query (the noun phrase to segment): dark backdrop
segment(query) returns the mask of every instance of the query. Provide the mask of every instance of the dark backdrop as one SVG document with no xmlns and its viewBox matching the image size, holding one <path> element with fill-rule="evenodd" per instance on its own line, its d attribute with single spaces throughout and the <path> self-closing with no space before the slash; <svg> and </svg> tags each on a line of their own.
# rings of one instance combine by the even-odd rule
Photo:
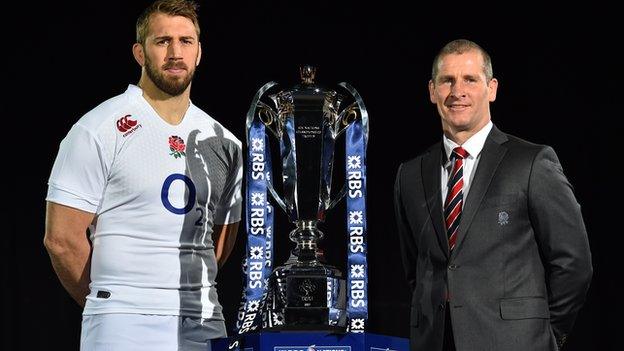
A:
<svg viewBox="0 0 624 351">
<path fill-rule="evenodd" d="M 505 132 L 554 147 L 582 205 L 593 255 L 595 273 L 586 304 L 580 314 L 568 350 L 606 350 L 617 337 L 615 323 L 617 257 L 615 239 L 622 233 L 617 219 L 619 188 L 614 181 L 612 153 L 621 128 L 622 113 L 617 109 L 621 83 L 608 35 L 616 31 L 616 23 L 609 19 L 610 10 L 585 7 L 575 8 L 566 3 L 549 7 L 512 4 L 487 10 L 483 4 L 471 4 L 477 11 L 466 10 L 464 5 L 425 6 L 387 1 L 365 5 L 354 2 L 309 1 L 210 2 L 201 6 L 203 58 L 192 88 L 192 101 L 244 140 L 244 117 L 254 92 L 269 79 L 290 86 L 297 81 L 299 63 L 312 63 L 318 66 L 317 80 L 329 87 L 346 80 L 359 90 L 369 110 L 371 130 L 368 158 L 370 332 L 408 336 L 409 299 L 400 259 L 392 205 L 393 180 L 399 163 L 415 156 L 441 137 L 439 116 L 428 98 L 427 85 L 433 56 L 444 43 L 460 37 L 474 40 L 490 52 L 499 86 L 498 97 L 492 106 L 493 122 Z M 128 83 L 137 83 L 141 71 L 130 54 L 134 38 L 134 20 L 147 2 L 109 1 L 77 4 L 23 3 L 18 10 L 4 10 L 3 32 L 4 84 L 2 109 L 4 133 L 3 206 L 10 228 L 2 237 L 2 344 L 4 350 L 77 349 L 81 311 L 59 284 L 42 244 L 47 180 L 59 143 L 74 122 L 98 103 L 124 91 Z M 245 237 L 241 229 L 233 255 L 218 275 L 220 297 L 231 328 L 242 285 L 240 266 Z M 344 266 L 344 206 L 330 212 L 324 229 L 329 238 L 321 244 L 332 262 Z M 284 237 L 277 238 L 277 264 L 284 261 L 289 245 Z M 286 234 L 291 228 L 279 214 L 277 234 Z"/>
</svg>

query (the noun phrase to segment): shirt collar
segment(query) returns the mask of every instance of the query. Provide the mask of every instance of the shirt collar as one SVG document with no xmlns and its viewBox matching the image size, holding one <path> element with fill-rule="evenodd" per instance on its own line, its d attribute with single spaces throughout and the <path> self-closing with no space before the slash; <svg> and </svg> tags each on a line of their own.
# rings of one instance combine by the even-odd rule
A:
<svg viewBox="0 0 624 351">
<path fill-rule="evenodd" d="M 142 88 L 138 86 L 133 84 L 129 84 L 127 88 L 125 93 L 132 97 L 136 98 L 140 98 L 147 103 L 148 103 L 146 99 L 143 96 L 143 92 Z M 190 99 L 189 100 L 189 109 L 194 109 L 195 107 Z"/>
<path fill-rule="evenodd" d="M 490 120 L 485 126 L 466 141 L 462 146 L 469 154 L 468 159 L 476 159 L 482 150 L 488 135 L 492 128 L 494 123 Z M 460 146 L 450 139 L 443 135 L 443 144 L 447 162 L 450 158 L 452 151 L 455 147 Z"/>
<path fill-rule="evenodd" d="M 136 85 L 130 84 L 129 83 L 126 93 L 132 96 L 142 96 L 143 91 L 142 90 L 141 88 Z"/>
</svg>

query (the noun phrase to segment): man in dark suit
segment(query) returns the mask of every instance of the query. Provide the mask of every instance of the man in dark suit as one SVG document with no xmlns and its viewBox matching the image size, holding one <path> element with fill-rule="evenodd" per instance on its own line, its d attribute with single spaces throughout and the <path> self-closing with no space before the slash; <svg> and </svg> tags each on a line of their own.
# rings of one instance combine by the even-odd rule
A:
<svg viewBox="0 0 624 351">
<path fill-rule="evenodd" d="M 395 187 L 395 209 L 406 276 L 412 292 L 410 337 L 412 350 L 506 350 L 557 350 L 564 342 L 584 301 L 592 276 L 591 255 L 579 204 L 552 148 L 531 143 L 501 132 L 491 122 L 489 103 L 495 100 L 498 83 L 493 74 L 490 56 L 479 46 L 469 40 L 455 40 L 444 46 L 434 61 L 429 88 L 431 101 L 436 105 L 442 121 L 443 139 L 416 158 L 399 166 Z"/>
</svg>

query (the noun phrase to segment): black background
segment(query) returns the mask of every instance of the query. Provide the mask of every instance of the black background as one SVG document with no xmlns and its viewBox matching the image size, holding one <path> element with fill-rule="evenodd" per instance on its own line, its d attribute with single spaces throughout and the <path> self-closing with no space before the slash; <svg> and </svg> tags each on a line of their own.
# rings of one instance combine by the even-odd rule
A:
<svg viewBox="0 0 624 351">
<path fill-rule="evenodd" d="M 499 83 L 498 98 L 491 106 L 494 123 L 505 132 L 554 147 L 582 206 L 594 260 L 594 280 L 568 345 L 568 350 L 607 350 L 617 338 L 615 314 L 619 293 L 614 284 L 619 273 L 616 241 L 622 232 L 617 215 L 621 192 L 616 181 L 614 149 L 621 131 L 622 110 L 617 108 L 622 89 L 616 33 L 617 23 L 608 9 L 555 3 L 548 6 L 513 3 L 491 9 L 480 3 L 424 5 L 386 1 L 372 3 L 315 1 L 202 2 L 200 11 L 203 57 L 192 87 L 192 100 L 244 141 L 244 116 L 257 89 L 271 79 L 287 87 L 297 82 L 299 63 L 318 65 L 317 80 L 327 87 L 346 80 L 360 92 L 369 110 L 371 131 L 368 153 L 368 179 L 370 332 L 408 337 L 409 298 L 400 259 L 392 205 L 392 191 L 396 167 L 441 138 L 439 116 L 428 98 L 427 84 L 434 55 L 447 42 L 460 37 L 476 41 L 490 53 Z M 128 83 L 137 83 L 141 71 L 131 55 L 135 20 L 147 2 L 108 1 L 91 3 L 21 3 L 18 10 L 4 10 L 3 37 L 4 84 L 3 101 L 3 215 L 9 226 L 2 237 L 2 346 L 3 350 L 78 349 L 81 311 L 59 284 L 42 244 L 47 180 L 60 141 L 78 118 L 101 102 L 124 91 Z M 228 326 L 232 325 L 242 285 L 240 266 L 245 242 L 242 228 L 234 252 L 218 276 L 220 299 L 225 309 Z M 329 238 L 321 244 L 331 262 L 344 266 L 344 205 L 329 213 L 324 229 Z M 284 235 L 277 239 L 277 264 L 283 262 L 290 246 Z M 291 228 L 279 213 L 277 233 L 286 234 Z"/>
</svg>

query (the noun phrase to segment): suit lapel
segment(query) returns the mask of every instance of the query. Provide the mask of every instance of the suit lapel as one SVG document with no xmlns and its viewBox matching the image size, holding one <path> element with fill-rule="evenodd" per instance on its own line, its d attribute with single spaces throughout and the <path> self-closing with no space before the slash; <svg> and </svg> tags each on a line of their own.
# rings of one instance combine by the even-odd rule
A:
<svg viewBox="0 0 624 351">
<path fill-rule="evenodd" d="M 433 226 L 435 230 L 438 241 L 447 258 L 449 250 L 448 245 L 448 241 L 444 227 L 442 212 L 441 187 L 441 162 L 442 152 L 441 154 L 442 144 L 435 144 L 427 154 L 423 156 L 421 168 L 422 176 L 428 208 Z"/>
<path fill-rule="evenodd" d="M 461 251 L 461 245 L 468 233 L 470 226 L 497 169 L 506 152 L 506 147 L 500 145 L 508 140 L 506 135 L 493 126 L 484 145 L 469 191 L 467 198 L 463 207 L 461 221 L 458 230 L 458 235 L 455 248 L 452 253 L 451 258 L 455 257 L 460 249 Z"/>
</svg>

